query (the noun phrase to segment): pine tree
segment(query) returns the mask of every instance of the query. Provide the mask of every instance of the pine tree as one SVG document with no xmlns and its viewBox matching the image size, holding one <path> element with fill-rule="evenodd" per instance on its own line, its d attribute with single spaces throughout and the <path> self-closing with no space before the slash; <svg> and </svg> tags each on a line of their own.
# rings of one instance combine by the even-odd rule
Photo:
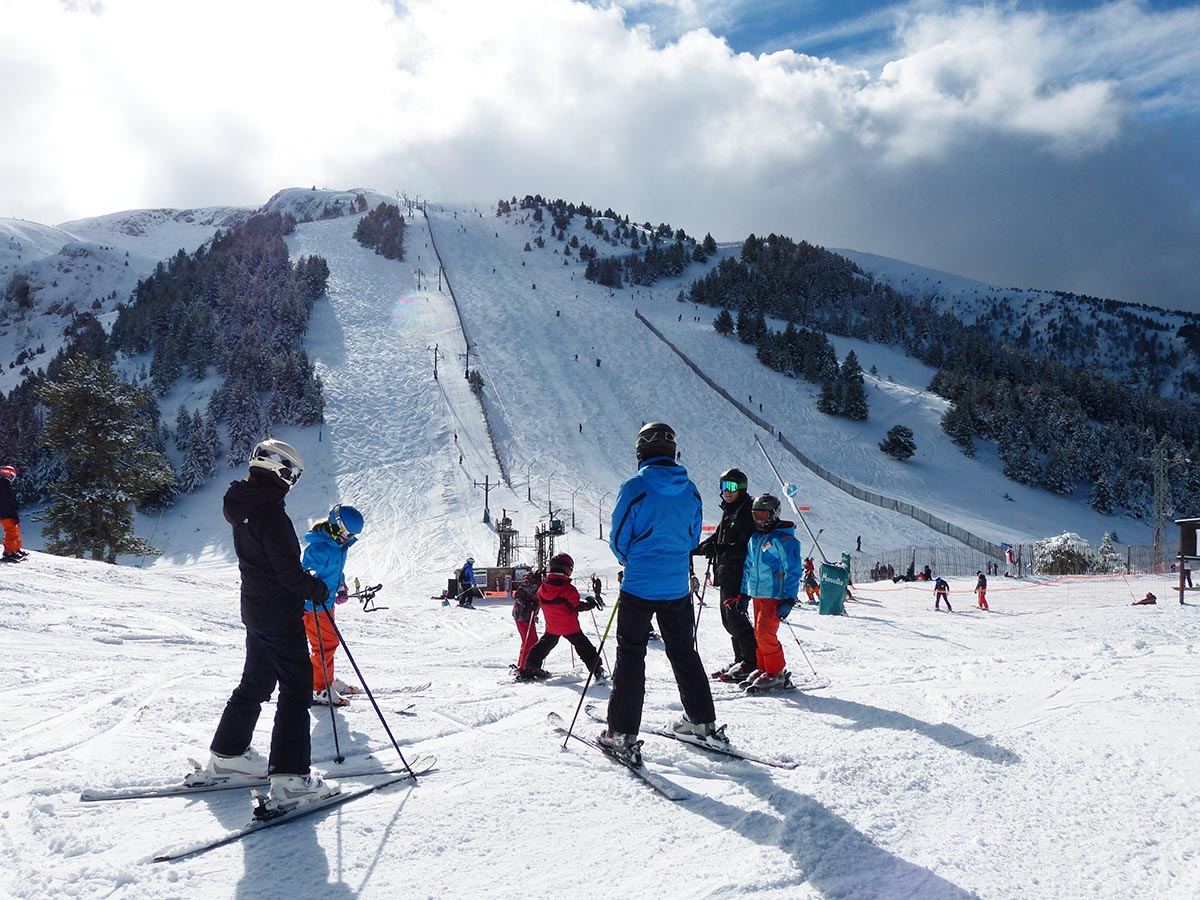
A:
<svg viewBox="0 0 1200 900">
<path fill-rule="evenodd" d="M 885 440 L 878 445 L 882 451 L 899 460 L 906 460 L 915 454 L 916 446 L 912 430 L 905 425 L 896 425 L 889 430 Z"/>
<path fill-rule="evenodd" d="M 178 410 L 177 415 L 175 429 L 175 444 L 177 449 L 184 450 L 187 444 L 189 432 L 192 422 L 192 417 L 188 412 L 185 406 L 181 404 Z"/>
<path fill-rule="evenodd" d="M 821 393 L 817 405 L 818 411 L 831 415 L 838 415 L 840 412 L 835 384 L 832 379 L 826 379 L 822 382 Z"/>
<path fill-rule="evenodd" d="M 734 321 L 728 309 L 722 309 L 713 322 L 714 330 L 719 334 L 726 336 L 730 335 L 733 331 L 735 326 Z"/>
<path fill-rule="evenodd" d="M 974 458 L 976 451 L 974 440 L 974 428 L 973 417 L 964 401 L 951 404 L 943 415 L 941 421 L 941 427 L 954 444 L 958 446 L 967 457 Z"/>
<path fill-rule="evenodd" d="M 1100 476 L 1093 485 L 1089 503 L 1092 509 L 1103 515 L 1110 515 L 1115 509 L 1115 492 L 1111 478 L 1106 474 Z"/>
<path fill-rule="evenodd" d="M 847 355 L 841 367 L 841 414 L 848 418 L 858 421 L 866 421 L 869 416 L 868 402 L 865 390 L 865 379 L 861 368 L 853 349 Z"/>
<path fill-rule="evenodd" d="M 148 542 L 133 533 L 133 504 L 172 485 L 175 476 L 165 456 L 151 448 L 156 438 L 144 412 L 145 400 L 140 391 L 122 380 L 106 362 L 85 358 L 66 361 L 55 380 L 42 387 L 39 394 L 50 409 L 45 428 L 45 441 L 56 449 L 68 476 L 50 485 L 52 500 L 40 519 L 46 522 L 47 552 L 115 563 L 117 555 L 158 553 Z"/>
<path fill-rule="evenodd" d="M 745 309 L 739 311 L 736 322 L 736 328 L 739 339 L 742 343 L 749 344 L 754 344 L 757 338 L 753 319 Z"/>
<path fill-rule="evenodd" d="M 247 462 L 250 453 L 265 431 L 262 413 L 257 392 L 252 381 L 247 378 L 240 378 L 230 386 L 230 402 L 228 412 L 228 425 L 229 443 L 228 464 L 230 468 L 238 467 Z"/>
</svg>

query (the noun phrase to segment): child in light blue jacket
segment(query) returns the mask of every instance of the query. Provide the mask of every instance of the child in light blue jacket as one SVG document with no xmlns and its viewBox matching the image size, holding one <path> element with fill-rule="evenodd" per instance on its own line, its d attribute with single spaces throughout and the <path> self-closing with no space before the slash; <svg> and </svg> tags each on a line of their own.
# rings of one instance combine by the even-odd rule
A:
<svg viewBox="0 0 1200 900">
<path fill-rule="evenodd" d="M 782 646 L 777 636 L 781 620 L 788 615 L 796 602 L 803 572 L 800 543 L 794 536 L 794 522 L 779 520 L 780 500 L 769 494 L 765 494 L 753 501 L 752 510 L 756 532 L 749 538 L 742 582 L 742 597 L 753 598 L 753 618 L 757 651 L 757 668 L 740 685 L 754 691 L 790 688 L 791 683 Z"/>
<path fill-rule="evenodd" d="M 348 550 L 355 542 L 364 525 L 363 515 L 353 506 L 339 504 L 332 508 L 326 520 L 318 521 L 304 537 L 306 544 L 302 559 L 303 567 L 321 579 L 328 589 L 328 598 L 319 605 L 308 599 L 305 603 L 304 623 L 310 646 L 310 658 L 313 670 L 313 703 L 340 706 L 349 702 L 342 694 L 355 694 L 360 689 L 334 677 L 334 655 L 340 643 L 333 622 L 334 604 L 344 602 L 346 597 L 343 572 Z"/>
</svg>

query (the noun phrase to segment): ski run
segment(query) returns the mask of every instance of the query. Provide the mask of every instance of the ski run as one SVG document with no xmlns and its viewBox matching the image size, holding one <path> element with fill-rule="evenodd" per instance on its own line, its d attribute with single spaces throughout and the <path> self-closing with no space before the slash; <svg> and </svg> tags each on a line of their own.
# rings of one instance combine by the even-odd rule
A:
<svg viewBox="0 0 1200 900">
<path fill-rule="evenodd" d="M 338 501 L 358 505 L 367 525 L 348 557 L 346 576 L 380 588 L 371 613 L 356 602 L 337 607 L 337 622 L 362 676 L 338 649 L 337 676 L 371 688 L 406 759 L 437 756 L 437 773 L 410 789 L 369 698 L 311 710 L 314 768 L 343 784 L 338 804 L 241 833 L 254 816 L 250 787 L 110 803 L 80 796 L 176 784 L 192 758 L 202 761 L 244 658 L 237 569 L 219 500 L 242 469 L 228 469 L 160 517 L 138 517 L 137 531 L 165 552 L 114 566 L 42 554 L 30 510 L 22 513 L 29 559 L 0 569 L 0 651 L 6 661 L 0 760 L 0 896 L 7 900 L 84 897 L 130 900 L 219 897 L 364 900 L 598 896 L 778 900 L 1141 900 L 1189 900 L 1200 895 L 1200 624 L 1194 604 L 1178 605 L 1164 577 L 1054 582 L 992 578 L 991 615 L 964 614 L 974 577 L 950 577 L 954 616 L 937 613 L 922 586 L 862 581 L 845 618 L 795 610 L 779 634 L 797 690 L 748 697 L 728 685 L 710 684 L 733 748 L 795 768 L 750 763 L 661 736 L 683 712 L 662 642 L 648 645 L 642 768 L 676 803 L 591 746 L 602 726 L 581 712 L 571 741 L 562 734 L 580 702 L 587 674 L 563 640 L 544 662 L 561 683 L 517 683 L 507 675 L 520 643 L 505 598 L 475 600 L 481 616 L 437 600 L 467 555 L 495 563 L 495 523 L 505 511 L 519 531 L 524 561 L 552 503 L 582 591 L 595 571 L 609 605 L 580 622 L 598 646 L 617 595 L 617 567 L 606 542 L 616 487 L 634 472 L 633 438 L 643 421 L 669 421 L 711 526 L 718 519 L 717 477 L 732 464 L 747 470 L 752 492 L 778 489 L 753 440 L 759 431 L 634 317 L 635 309 L 741 402 L 748 400 L 815 461 L 846 479 L 912 502 L 995 541 L 1039 538 L 1071 529 L 1097 541 L 1107 522 L 1080 502 L 1002 481 L 990 446 L 969 460 L 939 432 L 945 404 L 925 390 L 933 371 L 885 347 L 834 337 L 839 358 L 852 348 L 869 374 L 870 422 L 833 422 L 815 411 L 817 389 L 759 366 L 753 348 L 712 332 L 714 310 L 676 301 L 683 279 L 611 292 L 585 281 L 574 256 L 565 266 L 555 238 L 526 253 L 538 225 L 486 205 L 430 206 L 408 218 L 405 261 L 387 260 L 353 242 L 356 217 L 303 222 L 287 240 L 292 256 L 319 254 L 330 264 L 329 295 L 316 303 L 305 345 L 325 385 L 325 424 L 277 434 L 304 453 L 306 472 L 286 501 L 300 533 Z M 885 548 L 961 546 L 908 517 L 854 500 L 783 454 L 774 457 L 831 558 L 863 539 L 863 569 Z M 710 585 L 697 636 L 706 672 L 733 660 Z M 920 453 L 903 466 L 881 456 L 877 441 L 897 421 L 913 427 Z M 179 383 L 160 403 L 166 420 L 205 403 L 214 384 Z M 462 373 L 466 363 L 483 375 L 491 435 Z M 253 745 L 266 753 L 275 705 L 265 705 Z M 92 226 L 118 249 L 125 234 L 116 218 Z M 592 683 L 583 702 L 604 710 L 611 687 Z M 1121 539 L 1141 542 L 1145 523 L 1122 519 Z M 810 535 L 797 525 L 804 555 L 814 552 Z M 603 650 L 612 672 L 615 625 Z M 1150 590 L 1159 606 L 1129 606 Z M 193 855 L 155 865 L 155 856 Z"/>
</svg>

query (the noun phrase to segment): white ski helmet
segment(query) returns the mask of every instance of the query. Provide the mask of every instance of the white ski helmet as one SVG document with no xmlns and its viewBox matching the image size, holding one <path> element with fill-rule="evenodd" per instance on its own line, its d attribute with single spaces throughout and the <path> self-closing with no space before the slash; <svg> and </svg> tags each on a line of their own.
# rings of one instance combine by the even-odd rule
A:
<svg viewBox="0 0 1200 900">
<path fill-rule="evenodd" d="M 249 461 L 249 468 L 263 468 L 273 473 L 286 483 L 289 487 L 294 486 L 301 476 L 304 468 L 302 457 L 294 447 L 282 441 L 274 439 L 266 439 L 255 446 Z"/>
</svg>

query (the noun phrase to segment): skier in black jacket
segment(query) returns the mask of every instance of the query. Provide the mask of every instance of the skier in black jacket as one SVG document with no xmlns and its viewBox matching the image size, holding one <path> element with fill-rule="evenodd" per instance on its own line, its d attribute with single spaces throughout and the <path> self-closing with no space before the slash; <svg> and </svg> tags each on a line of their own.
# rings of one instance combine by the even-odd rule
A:
<svg viewBox="0 0 1200 900">
<path fill-rule="evenodd" d="M 708 557 L 713 567 L 715 584 L 720 588 L 722 624 L 730 635 L 734 654 L 733 662 L 711 674 L 714 679 L 725 681 L 741 681 L 756 667 L 756 642 L 753 626 L 747 614 L 748 599 L 740 596 L 748 540 L 755 530 L 751 509 L 752 499 L 747 492 L 748 479 L 744 472 L 735 468 L 726 471 L 720 479 L 722 517 L 714 533 L 698 545 L 692 553 Z"/>
<path fill-rule="evenodd" d="M 3 531 L 3 562 L 20 562 L 29 555 L 23 550 L 19 522 L 19 506 L 12 483 L 17 478 L 17 469 L 11 465 L 0 466 L 0 525 Z"/>
<path fill-rule="evenodd" d="M 241 619 L 246 628 L 246 657 L 241 679 L 227 702 L 210 747 L 212 754 L 204 776 L 228 779 L 270 776 L 271 788 L 269 804 L 283 809 L 337 793 L 337 785 L 309 772 L 311 757 L 309 707 L 312 697 L 312 670 L 303 620 L 305 598 L 320 604 L 329 597 L 325 582 L 301 568 L 299 541 L 284 505 L 284 497 L 302 474 L 303 462 L 297 450 L 282 441 L 270 439 L 258 444 L 251 455 L 248 478 L 232 483 L 224 498 L 223 515 L 232 527 L 241 580 Z M 268 699 L 278 683 L 279 691 L 269 756 L 265 761 L 250 746 L 262 703 Z"/>
</svg>

